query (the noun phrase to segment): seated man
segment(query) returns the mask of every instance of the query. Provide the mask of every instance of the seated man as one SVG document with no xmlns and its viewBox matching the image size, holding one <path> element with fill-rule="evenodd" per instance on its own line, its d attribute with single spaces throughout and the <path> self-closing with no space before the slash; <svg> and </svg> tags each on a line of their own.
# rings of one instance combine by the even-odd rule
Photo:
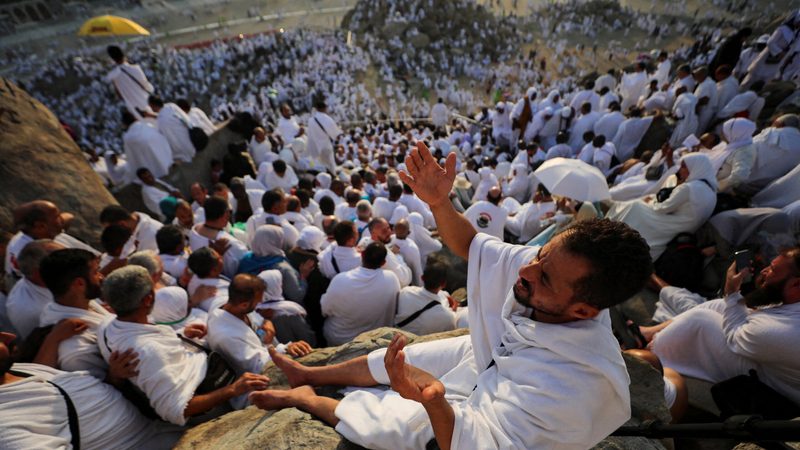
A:
<svg viewBox="0 0 800 450">
<path fill-rule="evenodd" d="M 739 292 L 746 270 L 736 273 L 734 264 L 728 269 L 723 298 L 703 303 L 655 327 L 641 327 L 646 338 L 652 338 L 651 348 L 663 365 L 685 375 L 713 382 L 719 382 L 755 369 L 760 380 L 800 406 L 800 358 L 795 348 L 800 336 L 800 248 L 796 247 L 780 254 L 759 275 L 756 281 L 757 289 L 744 296 Z"/>
<path fill-rule="evenodd" d="M 400 283 L 401 288 L 409 285 L 412 281 L 412 274 L 411 270 L 400 254 L 400 248 L 392 245 L 393 237 L 393 233 L 388 221 L 383 218 L 376 218 L 369 222 L 368 229 L 370 235 L 361 239 L 358 248 L 362 249 L 373 242 L 379 242 L 387 246 L 387 250 L 386 263 L 384 268 L 394 273 Z"/>
<path fill-rule="evenodd" d="M 218 387 L 214 380 L 205 380 L 209 368 L 207 354 L 195 344 L 187 343 L 188 339 L 178 336 L 171 327 L 163 325 L 152 325 L 148 323 L 148 315 L 154 304 L 155 295 L 150 275 L 142 266 L 127 266 L 112 272 L 105 280 L 102 286 L 103 296 L 117 313 L 117 317 L 98 332 L 98 345 L 104 358 L 109 361 L 113 352 L 122 349 L 133 349 L 138 355 L 139 361 L 138 372 L 129 379 L 148 399 L 155 412 L 164 420 L 179 425 L 184 425 L 190 417 L 202 415 L 248 392 L 266 388 L 269 381 L 265 376 L 245 372 L 231 384 Z"/>
<path fill-rule="evenodd" d="M 403 288 L 399 294 L 397 312 L 395 316 L 395 326 L 409 332 L 420 335 L 452 330 L 456 328 L 460 317 L 466 319 L 467 309 L 461 307 L 459 311 L 457 302 L 444 289 L 447 282 L 447 269 L 446 265 L 436 262 L 427 265 L 422 276 L 424 287 L 410 286 Z"/>
<path fill-rule="evenodd" d="M 77 319 L 84 323 L 86 328 L 83 332 L 62 341 L 58 347 L 58 364 L 56 368 L 68 371 L 84 370 L 102 381 L 106 377 L 108 366 L 100 354 L 97 344 L 97 329 L 114 317 L 96 299 L 100 297 L 103 277 L 99 270 L 99 259 L 90 252 L 79 249 L 62 249 L 52 253 L 43 260 L 40 269 L 41 276 L 53 296 L 55 301 L 47 305 L 42 312 L 39 321 L 41 327 L 54 325 L 65 319 Z"/>
<path fill-rule="evenodd" d="M 262 373 L 264 367 L 271 359 L 264 342 L 273 343 L 274 332 L 269 323 L 255 312 L 256 306 L 262 301 L 266 287 L 264 281 L 254 275 L 240 274 L 233 279 L 228 289 L 228 303 L 209 313 L 207 339 L 211 349 L 220 353 L 231 363 L 238 374 L 249 372 Z M 302 356 L 311 352 L 311 347 L 303 341 L 298 341 L 279 348 L 293 356 Z"/>
<path fill-rule="evenodd" d="M 222 256 L 224 262 L 222 272 L 227 276 L 232 276 L 236 273 L 240 260 L 248 251 L 247 246 L 226 230 L 229 224 L 231 212 L 228 202 L 224 198 L 212 196 L 204 204 L 206 219 L 204 223 L 195 225 L 190 232 L 189 241 L 190 248 L 194 252 L 204 247 L 212 248 Z"/>
<path fill-rule="evenodd" d="M 362 254 L 362 266 L 340 274 L 334 278 L 320 301 L 322 314 L 327 317 L 324 326 L 324 335 L 329 345 L 341 345 L 351 340 L 360 333 L 384 326 L 392 326 L 396 307 L 397 296 L 400 290 L 400 285 L 395 274 L 382 268 L 386 261 L 387 249 L 381 242 L 374 242 L 366 246 Z"/>
<path fill-rule="evenodd" d="M 80 332 L 82 325 L 75 319 L 68 319 L 57 324 L 45 339 L 34 363 L 14 363 L 14 334 L 0 332 L 0 449 L 48 448 L 133 449 L 171 449 L 182 435 L 183 429 L 158 421 L 148 420 L 116 389 L 85 372 L 64 372 L 54 368 L 60 344 Z M 114 353 L 110 360 L 110 371 L 127 378 L 135 369 L 136 354 L 127 352 L 123 354 Z M 76 418 L 75 424 L 70 421 L 67 397 L 74 407 Z"/>
<path fill-rule="evenodd" d="M 166 225 L 159 230 L 156 234 L 156 240 L 159 252 L 159 257 L 163 263 L 165 272 L 177 279 L 180 279 L 188 265 L 188 256 L 186 250 L 186 239 L 180 228 L 174 225 Z"/>
<path fill-rule="evenodd" d="M 287 391 L 267 391 L 251 394 L 251 400 L 262 409 L 275 409 L 294 406 L 320 417 L 351 441 L 369 448 L 422 449 L 434 438 L 440 448 L 590 448 L 630 418 L 629 378 L 605 308 L 623 301 L 641 289 L 652 269 L 647 245 L 639 235 L 624 224 L 599 220 L 583 221 L 539 248 L 507 244 L 475 231 L 447 200 L 455 175 L 455 154 L 449 155 L 442 170 L 423 143 L 419 143 L 406 162 L 410 173 L 401 176 L 431 208 L 446 245 L 457 255 L 469 259 L 468 283 L 470 335 L 411 346 L 404 350 L 405 338 L 396 336 L 389 348 L 337 365 L 308 368 L 273 352 L 273 360 L 284 370 L 295 389 Z M 389 384 L 393 389 L 378 393 L 360 390 L 349 393 L 342 401 L 317 396 L 309 386 L 324 384 L 367 386 Z"/>
<path fill-rule="evenodd" d="M 117 205 L 110 205 L 101 210 L 100 219 L 101 224 L 104 228 L 110 225 L 120 225 L 129 229 L 132 234 L 122 253 L 124 257 L 138 250 L 152 250 L 157 251 L 156 234 L 163 224 L 144 213 L 140 212 L 135 212 L 131 213 L 121 206 Z"/>
<path fill-rule="evenodd" d="M 28 243 L 17 256 L 16 262 L 23 277 L 14 286 L 9 293 L 6 303 L 6 314 L 10 323 L 17 332 L 20 338 L 24 340 L 38 325 L 42 312 L 47 305 L 53 302 L 53 295 L 47 288 L 40 272 L 41 262 L 51 253 L 65 247 L 49 239 L 40 239 Z"/>
<path fill-rule="evenodd" d="M 214 295 L 203 300 L 196 304 L 191 305 L 196 306 L 205 311 L 210 312 L 224 305 L 228 300 L 227 295 L 229 283 L 228 279 L 222 276 L 223 264 L 223 258 L 214 250 L 207 247 L 203 247 L 192 253 L 188 259 L 188 267 L 194 275 L 188 284 L 187 289 L 190 296 L 194 296 L 201 286 L 206 286 L 215 288 Z"/>
<path fill-rule="evenodd" d="M 162 202 L 169 197 L 176 199 L 184 198 L 179 190 L 173 186 L 161 180 L 155 178 L 149 169 L 143 167 L 137 170 L 136 174 L 142 184 L 141 187 L 142 200 L 150 213 L 161 221 L 172 220 L 173 217 L 166 217 L 161 206 Z"/>
<path fill-rule="evenodd" d="M 333 227 L 333 235 L 335 243 L 325 248 L 319 256 L 319 269 L 325 277 L 332 279 L 339 274 L 356 268 L 360 265 L 361 259 L 359 252 L 355 248 L 358 241 L 358 233 L 355 224 L 349 221 L 337 222 Z"/>
</svg>

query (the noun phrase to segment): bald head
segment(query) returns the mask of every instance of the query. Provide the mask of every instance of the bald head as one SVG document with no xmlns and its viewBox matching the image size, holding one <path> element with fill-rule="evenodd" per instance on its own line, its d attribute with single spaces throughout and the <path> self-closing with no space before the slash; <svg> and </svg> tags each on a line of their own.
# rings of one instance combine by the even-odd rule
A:
<svg viewBox="0 0 800 450">
<path fill-rule="evenodd" d="M 498 205 L 502 197 L 502 191 L 499 186 L 494 186 L 488 191 L 487 198 L 488 201 L 493 204 Z"/>
<path fill-rule="evenodd" d="M 63 222 L 59 208 L 54 203 L 44 200 L 36 200 L 21 205 L 14 210 L 14 222 L 17 227 L 26 234 L 36 239 L 53 239 L 63 231 Z"/>
<path fill-rule="evenodd" d="M 410 232 L 410 227 L 409 222 L 404 218 L 399 220 L 395 224 L 394 228 L 395 236 L 399 239 L 406 239 Z"/>
<path fill-rule="evenodd" d="M 237 274 L 231 282 L 228 289 L 228 303 L 235 305 L 248 302 L 260 301 L 266 288 L 265 282 L 257 276 L 249 274 Z"/>
<path fill-rule="evenodd" d="M 263 142 L 265 138 L 266 134 L 264 128 L 260 127 L 256 127 L 253 131 L 254 136 L 258 142 Z"/>
</svg>

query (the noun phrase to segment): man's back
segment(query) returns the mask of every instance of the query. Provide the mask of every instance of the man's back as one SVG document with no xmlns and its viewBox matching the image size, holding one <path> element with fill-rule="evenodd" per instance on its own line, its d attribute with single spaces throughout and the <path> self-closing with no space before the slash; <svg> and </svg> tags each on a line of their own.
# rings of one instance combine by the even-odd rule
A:
<svg viewBox="0 0 800 450">
<path fill-rule="evenodd" d="M 324 326 L 324 333 L 329 345 L 340 345 L 351 340 L 360 333 L 383 326 L 392 326 L 397 296 L 400 290 L 400 285 L 395 274 L 381 269 L 368 269 L 360 267 L 334 277 L 327 291 L 321 298 L 322 313 L 327 317 Z"/>
<path fill-rule="evenodd" d="M 399 324 L 413 314 L 425 307 L 431 302 L 435 301 L 439 304 L 428 309 L 401 329 L 419 335 L 421 335 L 456 329 L 456 317 L 454 312 L 447 307 L 447 303 L 442 291 L 438 294 L 434 294 L 423 287 L 409 286 L 401 290 L 398 299 L 397 313 L 395 317 L 395 324 Z"/>
<path fill-rule="evenodd" d="M 206 354 L 198 349 L 185 345 L 172 329 L 166 326 L 133 323 L 117 320 L 110 321 L 103 329 L 98 331 L 98 345 L 105 360 L 108 361 L 113 351 L 122 351 L 130 348 L 137 352 L 139 361 L 138 374 L 129 380 L 144 393 L 159 416 L 166 421 L 179 425 L 184 425 L 187 419 L 184 415 L 184 408 L 193 397 L 197 388 L 205 377 L 207 368 Z"/>
<path fill-rule="evenodd" d="M 482 200 L 471 205 L 464 214 L 476 230 L 492 235 L 502 240 L 503 238 L 503 232 L 508 213 L 502 208 L 487 201 Z"/>
</svg>

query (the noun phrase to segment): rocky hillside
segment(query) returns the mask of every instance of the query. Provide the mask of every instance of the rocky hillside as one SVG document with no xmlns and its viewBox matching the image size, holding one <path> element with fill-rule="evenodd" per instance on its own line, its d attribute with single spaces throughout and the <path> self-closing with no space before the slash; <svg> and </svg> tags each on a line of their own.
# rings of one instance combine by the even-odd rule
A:
<svg viewBox="0 0 800 450">
<path fill-rule="evenodd" d="M 61 126 L 53 113 L 37 100 L 6 78 L 0 78 L 0 229 L 13 231 L 13 210 L 16 205 L 36 199 L 52 200 L 61 210 L 73 213 L 76 217 L 69 230 L 70 234 L 98 247 L 100 230 L 95 224 L 103 207 L 116 202 L 87 162 L 79 148 Z"/>
</svg>

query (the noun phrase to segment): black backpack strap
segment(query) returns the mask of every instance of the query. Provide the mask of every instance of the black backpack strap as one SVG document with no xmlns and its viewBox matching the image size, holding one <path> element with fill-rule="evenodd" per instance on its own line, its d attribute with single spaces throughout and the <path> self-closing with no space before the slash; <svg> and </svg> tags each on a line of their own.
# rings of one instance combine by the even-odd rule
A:
<svg viewBox="0 0 800 450">
<path fill-rule="evenodd" d="M 338 275 L 341 272 L 337 262 L 334 255 L 333 255 L 331 251 L 331 261 L 335 271 Z"/>
<path fill-rule="evenodd" d="M 422 308 L 411 315 L 402 321 L 396 324 L 396 328 L 401 328 L 405 326 L 418 318 L 422 314 L 426 311 L 441 303 L 437 300 L 433 300 L 427 304 Z"/>
<path fill-rule="evenodd" d="M 181 335 L 181 334 L 176 333 L 177 337 L 183 342 L 188 344 L 202 351 L 206 354 L 209 354 L 211 351 L 207 348 L 186 337 Z"/>
<path fill-rule="evenodd" d="M 66 404 L 68 417 L 68 423 L 71 436 L 71 445 L 74 450 L 80 450 L 80 436 L 78 416 L 76 409 L 69 395 L 58 385 L 48 380 L 47 382 L 56 388 L 64 399 Z"/>
<path fill-rule="evenodd" d="M 316 117 L 312 116 L 312 117 L 317 124 L 326 135 L 329 139 L 332 145 L 335 144 L 333 139 L 325 128 L 321 123 Z"/>
</svg>

